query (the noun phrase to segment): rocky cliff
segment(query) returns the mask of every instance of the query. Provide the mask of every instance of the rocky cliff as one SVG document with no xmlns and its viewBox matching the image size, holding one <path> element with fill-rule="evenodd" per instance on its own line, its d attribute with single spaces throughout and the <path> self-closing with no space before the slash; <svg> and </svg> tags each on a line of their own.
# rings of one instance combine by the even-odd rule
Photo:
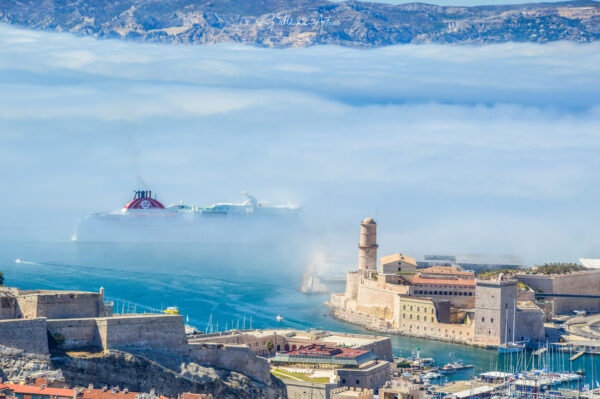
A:
<svg viewBox="0 0 600 399">
<path fill-rule="evenodd" d="M 0 347 L 0 375 L 5 381 L 22 376 L 31 371 L 61 369 L 66 380 L 71 386 L 86 386 L 90 385 L 127 388 L 131 391 L 149 392 L 152 388 L 159 394 L 174 396 L 181 392 L 210 393 L 219 398 L 234 399 L 240 398 L 245 399 L 262 398 L 273 399 L 286 397 L 284 385 L 274 377 L 270 384 L 264 384 L 239 373 L 228 370 L 201 366 L 185 355 L 156 353 L 155 360 L 151 360 L 152 352 L 137 354 L 112 350 L 99 353 L 80 353 L 75 356 L 64 353 L 54 353 L 50 356 L 26 354 L 22 351 Z"/>
<path fill-rule="evenodd" d="M 335 2 L 324 0 L 172 0 L 159 1 L 139 0 L 61 0 L 45 1 L 23 0 L 0 2 L 0 21 L 38 29 L 65 31 L 102 38 L 117 38 L 142 41 L 193 44 L 202 43 L 239 42 L 271 47 L 304 46 L 319 44 L 331 44 L 360 47 L 371 47 L 402 43 L 497 43 L 511 41 L 545 42 L 560 40 L 583 42 L 598 40 L 600 36 L 600 2 L 581 0 L 565 2 L 471 7 L 437 6 L 420 3 L 394 5 L 355 1 Z"/>
</svg>

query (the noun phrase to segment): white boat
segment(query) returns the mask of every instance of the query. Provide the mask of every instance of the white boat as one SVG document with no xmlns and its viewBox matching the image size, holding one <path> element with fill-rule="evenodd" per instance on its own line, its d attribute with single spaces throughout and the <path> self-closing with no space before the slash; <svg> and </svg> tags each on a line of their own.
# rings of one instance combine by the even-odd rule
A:
<svg viewBox="0 0 600 399">
<path fill-rule="evenodd" d="M 190 206 L 181 202 L 167 206 L 163 205 L 151 191 L 139 190 L 134 192 L 133 198 L 118 211 L 93 213 L 79 221 L 73 240 L 80 242 L 140 242 L 155 241 L 184 242 L 188 241 L 213 243 L 218 242 L 255 242 L 290 237 L 290 232 L 298 226 L 299 207 L 292 205 L 272 205 L 259 200 L 244 191 L 247 200 L 241 203 L 219 203 L 206 207 Z"/>
<path fill-rule="evenodd" d="M 277 315 L 276 318 L 277 321 L 280 322 L 284 320 L 284 319 L 281 315 Z"/>
</svg>

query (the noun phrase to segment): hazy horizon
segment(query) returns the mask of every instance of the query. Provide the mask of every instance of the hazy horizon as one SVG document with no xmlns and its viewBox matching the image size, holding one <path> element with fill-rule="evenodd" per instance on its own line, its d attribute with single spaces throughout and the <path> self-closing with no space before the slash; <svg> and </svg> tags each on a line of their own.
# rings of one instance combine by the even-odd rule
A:
<svg viewBox="0 0 600 399">
<path fill-rule="evenodd" d="M 234 44 L 203 46 L 157 45 L 87 38 L 66 34 L 31 31 L 0 23 L 0 167 L 4 175 L 0 215 L 0 239 L 69 241 L 78 219 L 91 212 L 119 210 L 143 181 L 165 204 L 181 201 L 197 205 L 240 201 L 243 188 L 265 201 L 300 204 L 310 227 L 354 254 L 360 220 L 371 215 L 379 222 L 381 256 L 389 252 L 508 254 L 522 257 L 526 262 L 573 261 L 580 257 L 599 257 L 597 224 L 600 133 L 600 44 L 506 44 L 478 46 L 405 45 L 363 50 L 327 46 L 298 49 L 266 49 Z"/>
</svg>

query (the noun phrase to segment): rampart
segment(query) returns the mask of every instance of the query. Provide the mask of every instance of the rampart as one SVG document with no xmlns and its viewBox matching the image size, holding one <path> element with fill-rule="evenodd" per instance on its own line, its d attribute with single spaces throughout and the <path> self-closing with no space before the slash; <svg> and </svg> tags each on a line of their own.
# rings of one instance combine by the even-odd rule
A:
<svg viewBox="0 0 600 399">
<path fill-rule="evenodd" d="M 69 349 L 93 346 L 96 347 L 102 347 L 102 341 L 101 341 L 96 320 L 92 318 L 87 318 L 83 319 L 73 319 L 51 320 L 47 321 L 48 327 L 48 331 L 52 336 L 59 335 L 64 337 L 63 348 Z"/>
<path fill-rule="evenodd" d="M 247 345 L 229 345 L 204 343 L 202 344 L 190 344 L 192 358 L 201 364 L 209 364 L 214 367 L 219 367 L 239 371 L 264 383 L 270 385 L 271 378 L 269 365 L 266 359 L 255 355 Z"/>
<path fill-rule="evenodd" d="M 17 317 L 24 318 L 28 318 L 45 317 L 49 319 L 96 317 L 107 316 L 102 294 L 90 292 L 34 292 L 28 293 L 22 293 L 17 296 Z"/>
<path fill-rule="evenodd" d="M 156 349 L 174 349 L 181 348 L 187 343 L 182 316 L 178 315 L 131 315 L 97 318 L 48 320 L 48 330 L 52 335 L 59 334 L 64 337 L 64 348 L 71 349 L 79 347 L 94 346 L 104 349 L 124 349 L 130 347 L 140 347 Z"/>
<path fill-rule="evenodd" d="M 0 320 L 0 345 L 19 349 L 29 353 L 44 354 L 48 354 L 47 326 L 46 319 L 40 318 L 38 319 L 31 319 L 25 320 L 21 319 L 11 320 Z"/>
<path fill-rule="evenodd" d="M 598 295 L 598 287 L 600 287 L 600 270 L 591 270 L 587 271 L 573 272 L 568 274 L 552 275 L 526 274 L 518 274 L 514 277 L 519 281 L 530 286 L 533 290 L 550 294 L 567 294 Z M 551 299 L 553 303 L 553 310 L 554 314 L 564 314 L 573 312 L 575 310 L 600 311 L 600 299 L 586 298 L 563 298 L 557 297 Z"/>
<path fill-rule="evenodd" d="M 137 315 L 135 316 L 121 316 L 101 318 L 96 319 L 101 340 L 102 340 L 102 346 L 107 349 L 115 349 L 136 346 L 146 347 L 158 349 L 171 349 L 183 347 L 187 342 L 183 320 L 181 315 Z"/>
</svg>

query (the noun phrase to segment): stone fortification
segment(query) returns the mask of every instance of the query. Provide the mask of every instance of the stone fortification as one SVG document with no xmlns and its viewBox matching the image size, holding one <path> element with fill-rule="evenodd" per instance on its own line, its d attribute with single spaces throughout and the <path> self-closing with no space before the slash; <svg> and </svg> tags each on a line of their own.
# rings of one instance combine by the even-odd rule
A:
<svg viewBox="0 0 600 399">
<path fill-rule="evenodd" d="M 557 275 L 518 274 L 514 277 L 519 281 L 529 286 L 535 291 L 551 294 L 579 294 L 598 295 L 600 284 L 600 270 L 590 270 Z M 557 298 L 549 298 L 553 305 L 553 314 L 555 315 L 572 313 L 575 310 L 584 310 L 592 312 L 600 311 L 600 299 L 584 298 Z"/>
<path fill-rule="evenodd" d="M 371 351 L 377 355 L 378 359 L 392 361 L 391 341 L 389 337 L 322 331 L 306 331 L 291 329 L 280 329 L 278 330 L 257 330 L 235 331 L 219 334 L 206 334 L 190 340 L 193 344 L 225 344 L 244 345 L 256 354 L 267 355 L 266 347 L 269 342 L 273 343 L 273 352 L 285 352 L 309 345 L 314 344 L 337 345 Z"/>
<path fill-rule="evenodd" d="M 40 354 L 48 354 L 47 326 L 46 319 L 40 317 L 39 319 L 23 320 L 0 320 L 0 345 L 21 350 L 27 353 Z"/>
<path fill-rule="evenodd" d="M 14 288 L 2 287 L 0 290 L 0 319 L 30 319 L 43 317 L 50 319 L 96 317 L 110 316 L 112 313 L 112 307 L 104 303 L 103 292 L 54 291 L 40 290 L 21 290 Z"/>
<path fill-rule="evenodd" d="M 96 319 L 102 340 L 103 347 L 108 349 L 115 348 L 125 348 L 131 346 L 145 347 L 161 349 L 177 349 L 187 344 L 187 340 L 185 334 L 185 329 L 182 316 L 178 315 L 140 315 L 132 316 L 111 317 Z"/>
<path fill-rule="evenodd" d="M 366 266 L 367 252 L 361 248 L 376 249 L 376 224 L 369 217 L 361 223 L 361 240 L 358 271 L 347 273 L 346 292 L 332 295 L 329 305 L 334 317 L 377 331 L 486 346 L 498 346 L 514 335 L 516 340 L 522 336 L 533 341 L 544 341 L 542 309 L 532 304 L 525 309 L 515 312 L 517 297 L 517 281 L 504 279 L 480 281 L 475 279 L 474 273 L 456 267 L 436 266 L 421 270 L 415 268 L 404 270 L 404 263 L 412 267 L 411 258 L 397 254 L 386 257 L 382 262 L 382 272 L 377 272 Z M 521 328 L 517 331 L 514 327 L 521 321 Z"/>
<path fill-rule="evenodd" d="M 48 320 L 48 330 L 52 335 L 59 334 L 64 338 L 64 349 L 70 349 L 89 346 L 98 347 L 104 349 L 119 349 L 140 347 L 158 349 L 176 349 L 184 347 L 187 342 L 185 334 L 183 321 L 181 315 L 163 315 L 134 315 L 97 318 Z"/>
<path fill-rule="evenodd" d="M 253 378 L 266 384 L 270 384 L 271 378 L 269 365 L 266 359 L 255 355 L 246 345 L 203 344 L 190 344 L 192 358 L 199 364 L 209 364 L 214 367 L 222 368 L 241 371 L 245 374 Z"/>
<path fill-rule="evenodd" d="M 377 250 L 378 246 L 376 240 L 376 222 L 371 218 L 365 218 L 361 224 L 361 230 L 360 241 L 358 245 L 359 249 L 359 262 L 358 269 L 362 271 L 369 271 L 376 272 L 377 268 Z"/>
<path fill-rule="evenodd" d="M 232 381 L 241 383 L 245 388 L 259 383 L 262 389 L 230 389 L 217 377 L 213 382 L 218 389 L 212 389 L 208 392 L 223 392 L 216 397 L 237 398 L 278 397 L 282 390 L 273 390 L 268 363 L 265 359 L 259 358 L 247 347 L 226 346 L 188 345 L 182 315 L 156 314 L 112 315 L 112 305 L 104 303 L 102 288 L 99 293 L 46 291 L 21 291 L 15 288 L 1 287 L 0 292 L 0 317 L 7 318 L 0 321 L 0 348 L 22 353 L 6 364 L 2 363 L 1 377 L 25 356 L 35 355 L 46 356 L 53 354 L 52 360 L 65 370 L 71 370 L 72 384 L 80 381 L 118 385 L 124 380 L 126 385 L 138 380 L 123 378 L 130 373 L 140 376 L 137 365 L 148 361 L 131 354 L 115 355 L 115 349 L 137 352 L 141 351 L 150 352 L 172 364 L 171 370 L 162 369 L 159 378 L 171 378 L 170 386 L 187 387 L 185 391 L 198 392 L 195 379 L 206 381 L 204 373 L 197 375 L 197 371 L 203 369 L 198 363 L 239 371 L 245 376 L 227 370 L 228 375 L 237 375 Z M 103 355 L 82 359 L 76 359 L 60 353 L 76 349 L 82 353 L 91 347 L 103 350 Z M 184 375 L 172 375 L 183 364 L 186 368 Z M 150 379 L 151 386 L 160 385 L 165 381 Z M 149 391 L 135 384 L 134 390 Z M 184 360 L 179 363 L 172 360 L 180 357 Z M 122 364 L 134 369 L 121 369 Z M 127 363 L 127 359 L 134 359 L 134 363 Z"/>
</svg>

